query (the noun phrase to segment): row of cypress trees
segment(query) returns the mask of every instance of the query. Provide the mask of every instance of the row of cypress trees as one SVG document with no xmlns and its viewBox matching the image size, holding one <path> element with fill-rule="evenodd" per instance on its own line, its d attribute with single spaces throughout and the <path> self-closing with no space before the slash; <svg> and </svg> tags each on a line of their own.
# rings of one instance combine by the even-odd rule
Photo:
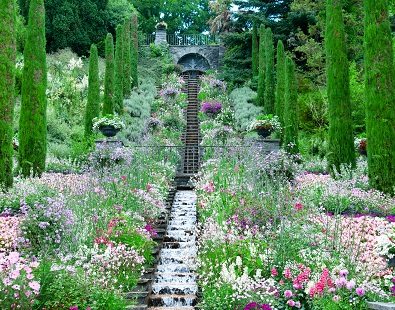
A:
<svg viewBox="0 0 395 310">
<path fill-rule="evenodd" d="M 388 0 L 364 0 L 365 13 L 364 28 L 365 93 L 368 166 L 369 179 L 371 186 L 387 193 L 394 193 L 395 185 L 395 90 L 392 37 L 388 12 Z M 327 0 L 326 13 L 326 36 L 325 41 L 327 69 L 327 79 L 329 110 L 329 145 L 328 162 L 332 169 L 338 170 L 341 164 L 355 165 L 355 154 L 353 142 L 353 137 L 349 82 L 349 69 L 342 11 L 342 0 Z"/>
<path fill-rule="evenodd" d="M 105 43 L 105 65 L 104 95 L 102 115 L 107 115 L 116 113 L 121 115 L 123 111 L 123 99 L 130 96 L 132 87 L 138 86 L 138 74 L 137 70 L 138 58 L 138 32 L 137 34 L 138 22 L 137 16 L 134 12 L 131 17 L 123 25 L 119 25 L 116 30 L 116 45 L 114 53 L 114 43 L 113 36 L 109 33 L 106 38 Z M 100 115 L 100 87 L 98 57 L 98 51 L 96 45 L 92 44 L 90 51 L 89 66 L 88 100 L 85 113 L 85 136 L 90 136 L 92 133 L 92 120 Z"/>
<path fill-rule="evenodd" d="M 46 95 L 47 83 L 47 77 L 45 27 L 45 9 L 44 0 L 31 0 L 29 10 L 26 41 L 24 52 L 24 64 L 22 80 L 21 103 L 21 110 L 19 124 L 19 165 L 23 176 L 40 176 L 45 169 L 47 146 L 47 123 L 46 119 L 47 101 Z M 13 183 L 13 124 L 15 96 L 16 28 L 16 6 L 14 1 L 0 1 L 0 141 L 0 187 L 10 188 Z M 124 97 L 130 95 L 131 87 L 138 86 L 137 73 L 138 43 L 137 30 L 138 25 L 137 14 L 133 15 L 123 26 L 119 26 L 117 30 L 117 48 L 114 56 L 114 45 L 112 35 L 108 33 L 105 43 L 106 60 L 105 89 L 103 108 L 103 114 L 123 113 L 122 101 Z M 85 121 L 85 134 L 89 135 L 92 131 L 92 119 L 100 115 L 100 86 L 97 47 L 93 44 L 90 51 L 88 100 L 86 108 Z M 133 27 L 133 36 L 130 32 Z M 128 86 L 125 81 L 130 81 Z"/>
<path fill-rule="evenodd" d="M 369 178 L 371 186 L 384 192 L 393 194 L 395 187 L 395 88 L 392 38 L 388 10 L 388 0 L 364 0 L 365 15 L 364 30 L 366 121 Z M 349 68 L 342 10 L 342 0 L 326 0 L 326 24 L 325 39 L 326 61 L 327 88 L 329 107 L 329 131 L 327 159 L 330 171 L 339 171 L 344 164 L 355 168 L 356 162 L 354 144 L 350 91 Z M 294 73 L 294 65 L 291 59 L 285 57 L 283 42 L 279 41 L 277 46 L 276 89 L 274 93 L 272 78 L 273 66 L 272 57 L 273 43 L 271 31 L 261 26 L 259 30 L 260 41 L 258 46 L 257 28 L 253 27 L 252 40 L 252 66 L 254 76 L 258 75 L 258 93 L 257 104 L 264 107 L 265 113 L 272 113 L 272 95 L 276 93 L 274 111 L 279 118 L 284 128 L 282 142 L 291 153 L 297 152 L 297 97 Z"/>
<path fill-rule="evenodd" d="M 252 66 L 254 76 L 258 76 L 257 104 L 263 107 L 264 113 L 269 114 L 275 114 L 278 116 L 283 128 L 281 137 L 282 143 L 289 153 L 298 153 L 298 134 L 297 101 L 297 82 L 295 72 L 295 66 L 293 60 L 285 56 L 284 45 L 282 41 L 278 41 L 277 50 L 277 65 L 275 70 L 274 44 L 272 30 L 261 25 L 259 31 L 259 35 L 260 39 L 258 44 L 258 32 L 256 27 L 254 26 L 252 34 Z"/>
</svg>

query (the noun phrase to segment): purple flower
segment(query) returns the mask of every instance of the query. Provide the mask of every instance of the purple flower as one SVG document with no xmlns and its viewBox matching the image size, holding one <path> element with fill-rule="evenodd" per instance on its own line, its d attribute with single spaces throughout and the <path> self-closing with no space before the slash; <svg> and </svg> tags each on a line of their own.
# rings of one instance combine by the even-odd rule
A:
<svg viewBox="0 0 395 310">
<path fill-rule="evenodd" d="M 218 114 L 222 109 L 222 105 L 220 102 L 214 101 L 208 101 L 202 103 L 201 111 L 206 114 Z"/>
<path fill-rule="evenodd" d="M 359 287 L 357 288 L 356 289 L 356 294 L 361 297 L 365 294 L 365 290 L 363 288 Z"/>
<path fill-rule="evenodd" d="M 395 222 L 395 215 L 390 215 L 385 218 L 390 222 Z"/>
<path fill-rule="evenodd" d="M 293 294 L 291 290 L 286 290 L 284 293 L 284 297 L 289 298 L 290 298 L 294 295 Z"/>
<path fill-rule="evenodd" d="M 272 310 L 272 308 L 267 304 L 263 304 L 261 305 L 255 302 L 251 302 L 245 306 L 244 310 L 253 310 L 257 309 L 264 310 Z"/>
</svg>

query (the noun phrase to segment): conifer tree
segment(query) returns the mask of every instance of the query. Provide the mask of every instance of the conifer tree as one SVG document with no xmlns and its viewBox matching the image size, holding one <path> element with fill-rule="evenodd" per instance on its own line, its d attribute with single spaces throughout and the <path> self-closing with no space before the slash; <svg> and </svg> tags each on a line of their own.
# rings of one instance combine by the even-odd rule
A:
<svg viewBox="0 0 395 310">
<path fill-rule="evenodd" d="M 273 36 L 271 28 L 267 28 L 266 33 L 265 32 L 266 37 L 265 42 L 266 42 L 265 57 L 266 64 L 265 77 L 265 83 L 264 106 L 264 110 L 266 114 L 275 114 L 274 106 L 275 108 L 275 96 L 274 63 L 274 47 Z"/>
<path fill-rule="evenodd" d="M 266 69 L 265 52 L 266 45 L 265 40 L 265 33 L 266 31 L 264 25 L 260 25 L 259 38 L 259 67 L 258 80 L 257 101 L 257 105 L 263 107 L 264 105 L 265 82 L 265 71 Z"/>
<path fill-rule="evenodd" d="M 15 1 L 0 1 L 0 38 L 1 42 L 0 47 L 0 130 L 0 189 L 11 187 L 13 183 L 13 177 L 12 173 L 13 165 L 13 147 L 12 143 L 13 135 L 13 125 L 15 81 L 16 42 L 16 31 L 15 33 L 16 20 Z"/>
<path fill-rule="evenodd" d="M 253 76 L 258 76 L 259 60 L 259 50 L 258 31 L 256 25 L 254 24 L 252 32 L 252 68 Z"/>
<path fill-rule="evenodd" d="M 116 38 L 115 61 L 115 83 L 114 92 L 115 90 L 114 97 L 114 107 L 115 111 L 119 114 L 123 114 L 123 97 L 124 99 L 123 90 L 123 27 L 120 25 L 118 25 L 116 31 Z"/>
<path fill-rule="evenodd" d="M 277 54 L 276 77 L 276 85 L 275 108 L 275 114 L 278 116 L 282 126 L 284 125 L 284 121 L 283 116 L 284 112 L 285 90 L 285 76 L 286 72 L 285 67 L 285 54 L 283 42 L 279 39 L 277 46 Z"/>
<path fill-rule="evenodd" d="M 284 122 L 284 146 L 287 152 L 291 154 L 295 154 L 298 153 L 298 119 L 297 96 L 297 84 L 295 72 L 295 66 L 293 60 L 288 57 L 286 59 L 285 97 Z"/>
<path fill-rule="evenodd" d="M 387 193 L 394 193 L 395 179 L 395 106 L 393 54 L 391 28 L 388 13 L 388 0 L 364 0 L 365 15 L 364 36 L 364 46 L 366 114 L 368 166 L 369 179 L 371 186 Z"/>
<path fill-rule="evenodd" d="M 131 76 L 132 72 L 131 71 L 132 67 L 131 66 L 131 20 L 127 19 L 123 26 L 123 93 L 124 97 L 130 97 L 131 91 L 131 84 L 132 86 Z"/>
<path fill-rule="evenodd" d="M 328 161 L 329 169 L 339 171 L 342 164 L 355 166 L 355 154 L 353 134 L 350 94 L 349 66 L 348 62 L 342 11 L 342 0 L 327 0 L 326 7 L 326 26 L 325 37 L 327 86 L 329 107 L 329 126 Z"/>
<path fill-rule="evenodd" d="M 115 77 L 115 69 L 114 52 L 114 48 L 113 37 L 111 33 L 108 33 L 106 38 L 105 45 L 105 54 L 106 60 L 105 79 L 104 98 L 103 111 L 103 115 L 110 114 L 114 114 L 114 99 Z"/>
<path fill-rule="evenodd" d="M 46 97 L 47 81 L 46 50 L 45 27 L 45 13 L 44 0 L 31 0 L 30 3 L 26 42 L 24 50 L 24 64 L 22 82 L 21 111 L 19 125 L 19 164 L 23 176 L 28 177 L 31 173 L 35 176 L 40 176 L 45 169 L 45 165 L 47 148 L 47 126 L 46 117 L 47 101 Z"/>
<path fill-rule="evenodd" d="M 131 28 L 132 35 L 131 39 L 132 41 L 131 44 L 131 69 L 132 83 L 133 87 L 138 87 L 138 18 L 136 13 L 132 13 Z"/>
<path fill-rule="evenodd" d="M 92 134 L 92 129 L 93 124 L 92 120 L 96 117 L 98 117 L 100 113 L 100 83 L 99 78 L 98 55 L 98 51 L 96 45 L 92 43 L 90 50 L 89 66 L 88 97 L 85 113 L 85 136 L 87 137 Z"/>
</svg>

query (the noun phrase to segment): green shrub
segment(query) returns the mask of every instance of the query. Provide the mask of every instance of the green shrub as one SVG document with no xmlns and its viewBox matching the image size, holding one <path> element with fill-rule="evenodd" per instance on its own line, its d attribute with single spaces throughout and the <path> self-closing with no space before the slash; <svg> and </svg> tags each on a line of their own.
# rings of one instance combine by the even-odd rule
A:
<svg viewBox="0 0 395 310">
<path fill-rule="evenodd" d="M 113 36 L 109 33 L 106 38 L 105 45 L 105 51 L 106 65 L 105 76 L 104 95 L 103 112 L 102 110 L 103 115 L 112 114 L 114 113 L 114 102 L 115 82 L 115 78 L 114 47 Z"/>
<path fill-rule="evenodd" d="M 14 135 L 13 128 L 15 85 L 16 38 L 15 28 L 16 16 L 15 3 L 12 1 L 2 1 L 0 4 L 0 25 L 2 40 L 0 47 L 0 134 L 0 187 L 8 187 L 12 186 L 13 180 L 13 153 L 12 140 Z"/>
<path fill-rule="evenodd" d="M 257 94 L 249 88 L 244 87 L 233 90 L 229 96 L 234 110 L 235 125 L 238 130 L 245 131 L 251 123 L 258 115 L 262 113 L 262 107 L 258 107 L 253 104 L 253 101 Z"/>
<path fill-rule="evenodd" d="M 23 175 L 28 176 L 32 173 L 40 176 L 45 169 L 45 163 L 47 148 L 47 132 L 46 119 L 47 99 L 46 100 L 47 78 L 45 28 L 45 9 L 43 0 L 31 0 L 30 4 L 28 30 L 26 44 L 24 51 L 24 63 L 22 87 L 22 99 L 21 112 L 19 124 L 19 164 Z"/>
</svg>

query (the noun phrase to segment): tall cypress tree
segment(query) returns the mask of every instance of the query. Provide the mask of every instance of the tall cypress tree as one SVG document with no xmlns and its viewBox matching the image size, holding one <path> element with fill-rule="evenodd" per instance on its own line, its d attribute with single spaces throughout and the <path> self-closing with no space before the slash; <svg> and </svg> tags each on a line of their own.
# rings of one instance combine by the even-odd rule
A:
<svg viewBox="0 0 395 310">
<path fill-rule="evenodd" d="M 283 127 L 284 125 L 284 118 L 283 113 L 284 115 L 285 87 L 285 76 L 286 72 L 285 65 L 285 54 L 283 42 L 280 40 L 277 45 L 277 54 L 276 77 L 276 85 L 275 108 L 275 113 L 278 117 Z"/>
<path fill-rule="evenodd" d="M 131 84 L 132 86 L 131 76 L 132 72 L 131 71 L 132 67 L 131 66 L 131 20 L 127 19 L 123 26 L 123 91 L 124 97 L 129 97 L 131 93 Z"/>
<path fill-rule="evenodd" d="M 123 27 L 120 25 L 118 25 L 116 31 L 116 38 L 115 61 L 115 72 L 114 105 L 115 111 L 119 114 L 123 114 L 123 97 L 124 99 L 123 90 Z"/>
<path fill-rule="evenodd" d="M 100 85 L 99 78 L 98 55 L 98 51 L 96 45 L 92 43 L 90 50 L 89 66 L 88 97 L 85 113 L 85 136 L 87 137 L 92 134 L 92 128 L 93 124 L 92 120 L 96 117 L 98 117 L 100 113 Z"/>
<path fill-rule="evenodd" d="M 133 13 L 131 18 L 131 30 L 132 34 L 131 41 L 132 39 L 131 46 L 131 69 L 132 83 L 133 87 L 137 87 L 138 85 L 138 18 L 136 13 Z"/>
<path fill-rule="evenodd" d="M 0 81 L 0 189 L 4 187 L 7 188 L 12 186 L 13 182 L 12 167 L 13 169 L 13 148 L 12 144 L 13 134 L 14 95 L 15 89 L 15 72 L 16 50 L 16 35 L 15 28 L 16 20 L 15 1 L 0 1 L 0 8 Z"/>
<path fill-rule="evenodd" d="M 257 105 L 263 107 L 264 105 L 265 82 L 265 71 L 266 69 L 265 52 L 266 45 L 265 40 L 265 33 L 266 31 L 264 25 L 261 25 L 260 28 L 259 35 L 260 39 L 259 48 L 259 67 L 258 80 L 257 101 Z"/>
<path fill-rule="evenodd" d="M 106 38 L 105 45 L 106 68 L 105 73 L 104 103 L 103 106 L 103 115 L 110 114 L 114 114 L 114 99 L 115 77 L 115 71 L 114 52 L 114 48 L 113 37 L 111 33 L 108 33 Z"/>
<path fill-rule="evenodd" d="M 266 63 L 265 78 L 265 84 L 264 105 L 264 109 L 265 113 L 270 114 L 275 114 L 275 96 L 274 61 L 274 47 L 273 36 L 271 28 L 267 28 L 265 35 L 266 37 L 265 42 L 266 40 L 265 59 Z"/>
<path fill-rule="evenodd" d="M 259 61 L 259 50 L 258 31 L 256 25 L 254 24 L 252 32 L 252 68 L 253 76 L 257 76 L 258 75 Z"/>
<path fill-rule="evenodd" d="M 345 38 L 344 25 L 342 11 L 342 0 L 327 0 L 326 7 L 326 26 L 325 37 L 326 59 L 327 86 L 329 106 L 329 128 L 328 161 L 329 169 L 340 171 L 340 165 L 345 164 L 355 166 L 355 154 L 353 138 L 352 116 L 351 111 L 350 93 L 349 68 Z"/>
<path fill-rule="evenodd" d="M 284 146 L 288 153 L 294 154 L 298 153 L 298 119 L 297 96 L 297 84 L 295 72 L 295 66 L 293 60 L 288 57 L 286 59 L 285 97 L 284 124 Z"/>
<path fill-rule="evenodd" d="M 23 176 L 28 177 L 32 172 L 34 176 L 40 176 L 45 169 L 45 164 L 47 148 L 47 127 L 46 116 L 47 102 L 46 98 L 47 80 L 46 51 L 45 28 L 45 13 L 44 0 L 30 0 L 29 17 L 26 42 L 24 50 L 24 65 L 22 81 L 22 89 L 21 110 L 19 128 L 19 163 Z"/>
<path fill-rule="evenodd" d="M 365 14 L 365 33 L 364 37 L 365 63 L 365 82 L 366 116 L 367 144 L 368 160 L 369 179 L 371 186 L 388 193 L 393 193 L 395 184 L 395 106 L 393 54 L 391 29 L 388 14 L 388 0 L 364 0 Z"/>
</svg>

